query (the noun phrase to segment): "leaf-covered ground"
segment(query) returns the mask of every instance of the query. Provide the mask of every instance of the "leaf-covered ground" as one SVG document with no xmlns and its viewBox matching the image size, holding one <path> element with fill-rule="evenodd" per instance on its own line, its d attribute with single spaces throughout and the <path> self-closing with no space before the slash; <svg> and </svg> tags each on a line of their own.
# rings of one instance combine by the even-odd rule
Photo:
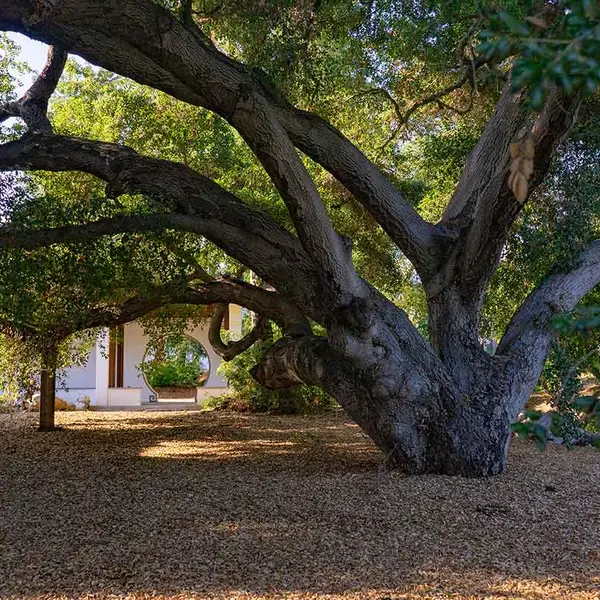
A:
<svg viewBox="0 0 600 600">
<path fill-rule="evenodd" d="M 243 599 L 347 599 L 470 598 L 547 600 L 553 598 L 600 599 L 600 451 L 552 447 L 540 454 L 530 442 L 513 443 L 509 472 L 500 477 L 478 480 L 429 476 L 407 478 L 381 469 L 380 454 L 341 413 L 307 417 L 248 416 L 191 412 L 76 412 L 57 415 L 63 432 L 35 433 L 33 416 L 0 415 L 0 598 L 28 599 L 168 598 L 174 600 L 214 598 Z"/>
</svg>

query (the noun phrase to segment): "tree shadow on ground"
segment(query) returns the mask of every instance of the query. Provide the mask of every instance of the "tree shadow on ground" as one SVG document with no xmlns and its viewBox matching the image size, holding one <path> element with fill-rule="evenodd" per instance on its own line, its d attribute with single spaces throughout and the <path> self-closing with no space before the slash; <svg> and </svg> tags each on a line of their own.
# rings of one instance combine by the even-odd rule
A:
<svg viewBox="0 0 600 600">
<path fill-rule="evenodd" d="M 40 435 L 29 426 L 0 431 L 0 595 L 5 598 L 57 597 L 178 595 L 182 598 L 238 597 L 267 598 L 336 594 L 359 598 L 433 597 L 549 598 L 562 596 L 592 598 L 600 582 L 600 453 L 590 449 L 551 448 L 543 454 L 527 443 L 513 444 L 510 470 L 502 477 L 480 480 L 429 476 L 408 478 L 381 469 L 381 455 L 340 412 L 311 418 L 191 413 L 71 413 L 58 417 L 64 431 Z"/>
</svg>

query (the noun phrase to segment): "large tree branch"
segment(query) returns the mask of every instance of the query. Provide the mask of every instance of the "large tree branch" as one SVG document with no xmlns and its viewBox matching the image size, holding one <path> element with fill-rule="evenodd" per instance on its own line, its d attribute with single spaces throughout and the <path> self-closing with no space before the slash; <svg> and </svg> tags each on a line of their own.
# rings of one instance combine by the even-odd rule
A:
<svg viewBox="0 0 600 600">
<path fill-rule="evenodd" d="M 284 200 L 288 209 L 300 240 L 315 264 L 319 266 L 323 287 L 327 288 L 333 305 L 346 305 L 351 297 L 364 294 L 364 287 L 353 266 L 351 256 L 341 238 L 335 231 L 314 183 L 287 134 L 281 126 L 265 98 L 257 92 L 242 94 L 229 120 L 243 136 L 262 164 Z"/>
<path fill-rule="evenodd" d="M 521 107 L 521 93 L 513 93 L 511 82 L 505 84 L 502 94 L 494 112 L 488 121 L 477 144 L 469 156 L 456 189 L 444 213 L 442 221 L 450 226 L 464 226 L 469 222 L 478 205 L 486 198 L 498 194 L 504 179 L 503 171 L 508 159 L 508 146 L 525 123 L 527 116 Z"/>
<path fill-rule="evenodd" d="M 197 305 L 220 304 L 236 304 L 247 308 L 266 318 L 274 320 L 289 337 L 302 337 L 311 333 L 310 325 L 302 313 L 279 294 L 237 281 L 223 279 L 215 281 L 191 286 L 185 281 L 178 280 L 143 292 L 116 306 L 104 306 L 92 309 L 73 322 L 57 325 L 56 332 L 62 338 L 82 330 L 97 327 L 118 325 L 133 321 L 165 305 L 186 304 Z"/>
<path fill-rule="evenodd" d="M 326 169 L 356 197 L 413 264 L 424 280 L 435 272 L 449 240 L 444 231 L 424 221 L 387 177 L 355 146 L 338 130 L 322 118 L 312 113 L 284 105 L 276 108 L 280 121 L 297 147 Z"/>
<path fill-rule="evenodd" d="M 361 400 L 370 395 L 370 383 L 356 376 L 355 367 L 352 363 L 337 353 L 325 337 L 310 335 L 296 339 L 280 339 L 267 350 L 258 364 L 251 369 L 251 373 L 258 382 L 269 389 L 285 389 L 302 384 L 318 386 L 336 398 L 351 417 L 368 430 L 374 426 L 367 415 L 370 403 L 361 404 Z M 363 385 L 362 395 L 356 391 Z"/>
<path fill-rule="evenodd" d="M 512 93 L 508 81 L 494 114 L 490 119 L 476 147 L 471 154 L 455 193 L 446 211 L 442 224 L 453 231 L 458 240 L 446 269 L 439 274 L 434 286 L 443 288 L 451 278 L 457 281 L 463 294 L 481 298 L 487 280 L 497 265 L 509 231 L 526 200 L 543 181 L 551 165 L 557 148 L 574 123 L 580 102 L 579 96 L 567 96 L 556 87 L 549 96 L 545 106 L 531 127 L 531 138 L 535 151 L 533 171 L 525 200 L 517 200 L 508 184 L 508 179 L 511 160 L 509 146 L 525 130 L 528 116 L 521 104 L 520 94 Z"/>
<path fill-rule="evenodd" d="M 555 315 L 572 310 L 580 300 L 600 282 L 600 240 L 596 240 L 588 245 L 574 260 L 574 267 L 568 272 L 559 272 L 550 276 L 531 292 L 521 307 L 513 317 L 496 351 L 494 361 L 502 373 L 511 375 L 512 392 L 507 399 L 507 410 L 515 418 L 535 385 L 556 334 L 552 325 L 552 320 Z"/>
<path fill-rule="evenodd" d="M 212 241 L 230 255 L 250 268 L 313 319 L 324 324 L 324 316 L 331 307 L 328 303 L 328 295 L 321 292 L 316 269 L 294 236 L 267 216 L 246 205 L 215 183 L 180 164 L 140 156 L 132 150 L 118 145 L 58 136 L 31 136 L 0 146 L 0 169 L 78 170 L 92 174 L 104 180 L 115 194 L 125 192 L 146 194 L 177 213 L 142 217 L 119 217 L 114 220 L 52 231 L 37 231 L 25 236 L 23 242 L 31 247 L 66 239 L 73 240 L 122 231 L 135 231 L 147 224 L 156 229 L 167 227 L 197 233 Z M 399 334 L 425 343 L 403 312 L 401 322 L 395 323 Z M 4 245 L 18 246 L 15 231 L 4 231 Z"/>
<path fill-rule="evenodd" d="M 0 170 L 16 170 L 39 169 L 55 171 L 76 170 L 89 173 L 107 182 L 107 188 L 112 194 L 135 193 L 147 195 L 178 215 L 153 216 L 157 228 L 168 222 L 178 229 L 195 232 L 205 237 L 251 269 L 277 289 L 307 308 L 313 318 L 319 320 L 322 303 L 315 267 L 296 238 L 267 215 L 249 206 L 211 180 L 180 164 L 141 156 L 129 148 L 118 145 L 53 135 L 28 135 L 20 140 L 0 146 Z M 100 235 L 103 227 L 116 227 L 106 222 L 101 222 L 79 232 Z M 134 228 L 143 225 L 141 220 L 121 218 L 117 226 Z M 56 232 L 47 234 L 56 241 Z M 36 234 L 38 242 L 46 234 Z M 289 276 L 291 268 L 294 272 L 294 278 Z"/>
<path fill-rule="evenodd" d="M 159 214 L 155 215 L 129 215 L 103 219 L 82 225 L 72 225 L 34 230 L 18 230 L 11 226 L 0 227 L 0 249 L 33 249 L 61 243 L 85 243 L 106 235 L 112 235 L 122 233 L 129 233 L 159 231 L 170 229 L 197 233 L 198 225 L 194 219 L 186 215 L 172 214 Z"/>
<path fill-rule="evenodd" d="M 339 132 L 315 115 L 295 109 L 259 75 L 215 50 L 162 8 L 147 0 L 124 0 L 118 3 L 98 3 L 91 0 L 63 0 L 41 18 L 28 1 L 0 0 L 0 26 L 49 43 L 58 41 L 71 51 L 100 66 L 166 92 L 184 101 L 210 109 L 232 122 L 259 153 L 263 142 L 259 118 L 265 105 L 278 116 L 279 123 L 299 148 L 336 176 L 362 203 L 397 243 L 423 276 L 433 272 L 439 253 L 434 227 L 426 223 L 379 170 Z M 319 218 L 321 208 L 312 186 L 308 190 L 308 200 L 301 202 L 298 196 L 307 182 L 303 175 L 290 190 L 292 204 L 306 204 L 306 210 Z M 292 156 L 287 148 L 281 159 L 270 156 L 265 165 L 285 197 L 288 177 L 279 180 L 281 167 Z M 336 240 L 328 229 L 321 232 L 314 244 L 330 246 L 338 263 L 342 260 Z M 252 119 L 239 117 L 240 102 L 247 109 L 247 98 L 254 98 Z M 306 218 L 308 230 L 312 230 L 310 213 L 295 216 Z"/>
<path fill-rule="evenodd" d="M 208 335 L 211 345 L 217 354 L 227 361 L 231 360 L 248 349 L 255 343 L 263 338 L 267 332 L 268 320 L 264 317 L 259 315 L 258 319 L 251 331 L 240 339 L 227 342 L 223 341 L 221 334 L 221 329 L 224 317 L 228 309 L 229 304 L 219 304 L 215 309 L 211 320 Z"/>
<path fill-rule="evenodd" d="M 190 36 L 190 27 L 184 27 L 167 12 L 160 12 L 154 4 L 152 11 L 161 22 L 153 24 L 150 32 L 172 36 L 174 30 L 184 37 L 187 43 L 197 47 L 203 52 L 210 72 L 218 67 L 225 72 L 225 68 L 238 79 L 235 92 L 222 85 L 222 92 L 229 92 L 228 103 L 223 104 L 224 95 L 215 105 L 214 98 L 206 105 L 229 120 L 240 131 L 263 165 L 288 206 L 293 221 L 302 244 L 322 273 L 321 283 L 330 288 L 331 301 L 342 302 L 348 301 L 340 291 L 347 290 L 356 295 L 362 286 L 353 268 L 350 257 L 342 241 L 334 230 L 313 182 L 287 136 L 270 110 L 267 102 L 263 96 L 253 90 L 252 79 L 243 75 L 242 70 L 231 69 L 232 63 L 223 60 L 220 66 L 214 62 L 219 53 L 213 49 L 207 53 L 208 45 L 195 35 Z M 211 66 L 207 59 L 212 59 L 215 64 Z M 44 17 L 51 19 L 53 15 L 49 14 Z"/>
<path fill-rule="evenodd" d="M 29 130 L 50 133 L 52 129 L 47 116 L 48 102 L 57 85 L 64 68 L 68 56 L 67 52 L 55 46 L 49 46 L 46 64 L 39 75 L 31 86 L 20 99 L 5 104 L 0 106 L 0 123 L 11 117 L 19 117 L 24 120 Z"/>
<path fill-rule="evenodd" d="M 502 168 L 496 175 L 497 180 L 502 177 L 499 192 L 485 199 L 477 208 L 471 228 L 467 237 L 463 257 L 462 271 L 466 274 L 465 280 L 470 279 L 475 282 L 479 276 L 486 279 L 495 267 L 511 227 L 525 202 L 543 181 L 552 164 L 557 148 L 574 123 L 580 103 L 580 97 L 576 95 L 568 97 L 560 90 L 555 88 L 549 97 L 544 108 L 532 126 L 531 135 L 535 150 L 534 169 L 529 185 L 526 199 L 522 202 L 517 200 L 508 184 L 510 158 L 507 147 L 501 164 Z"/>
<path fill-rule="evenodd" d="M 574 261 L 574 266 L 569 272 L 552 274 L 532 292 L 512 319 L 497 349 L 497 355 L 519 357 L 526 359 L 528 353 L 545 339 L 552 335 L 551 321 L 556 314 L 571 311 L 584 296 L 600 283 L 600 240 L 595 240 L 586 246 Z"/>
</svg>

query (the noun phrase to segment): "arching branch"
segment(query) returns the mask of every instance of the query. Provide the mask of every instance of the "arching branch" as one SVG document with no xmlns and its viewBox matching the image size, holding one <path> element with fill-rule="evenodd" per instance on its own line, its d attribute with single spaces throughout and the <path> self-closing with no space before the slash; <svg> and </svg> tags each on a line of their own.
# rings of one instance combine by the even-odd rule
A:
<svg viewBox="0 0 600 600">
<path fill-rule="evenodd" d="M 556 87 L 549 96 L 545 106 L 533 124 L 531 131 L 533 143 L 535 148 L 534 169 L 529 185 L 526 199 L 522 203 L 517 200 L 508 184 L 510 159 L 508 146 L 504 148 L 504 154 L 494 173 L 490 173 L 490 179 L 498 182 L 498 187 L 491 196 L 484 195 L 475 211 L 472 225 L 466 239 L 462 270 L 475 282 L 478 278 L 485 281 L 496 265 L 510 229 L 525 203 L 545 178 L 551 166 L 557 148 L 571 128 L 575 121 L 581 100 L 578 95 L 567 96 Z"/>
<path fill-rule="evenodd" d="M 319 279 L 314 265 L 297 239 L 288 231 L 267 215 L 240 201 L 237 197 L 206 177 L 181 164 L 141 156 L 131 149 L 120 145 L 53 135 L 26 135 L 21 140 L 0 145 L 0 170 L 15 170 L 38 169 L 57 171 L 77 170 L 91 174 L 105 181 L 112 194 L 137 193 L 150 197 L 173 214 L 153 218 L 156 228 L 178 224 L 175 228 L 200 234 L 214 243 L 231 256 L 246 265 L 274 287 L 308 308 L 315 307 L 310 316 L 319 320 L 323 299 L 318 296 Z M 102 235 L 97 229 L 114 227 L 114 223 L 102 222 L 89 225 L 88 234 Z M 142 220 L 121 220 L 119 226 L 135 229 L 141 226 Z M 35 235 L 38 246 L 44 234 L 39 232 Z M 56 233 L 47 232 L 50 238 L 58 242 Z M 75 231 L 69 228 L 62 231 L 66 236 Z M 294 270 L 294 278 L 289 277 L 290 270 Z M 12 236 L 12 245 L 18 243 Z"/>
<path fill-rule="evenodd" d="M 477 144 L 469 156 L 457 187 L 444 213 L 443 221 L 451 225 L 458 221 L 462 225 L 468 222 L 479 204 L 484 203 L 484 197 L 498 193 L 503 179 L 501 172 L 508 160 L 508 148 L 519 130 L 524 126 L 527 116 L 521 107 L 521 94 L 513 92 L 510 80 L 505 84 L 502 94 L 494 112 L 487 122 L 484 131 Z M 495 181 L 499 176 L 501 181 Z"/>
<path fill-rule="evenodd" d="M 82 225 L 72 225 L 34 230 L 19 230 L 9 226 L 0 227 L 0 249 L 32 249 L 44 247 L 60 243 L 77 243 L 88 242 L 102 236 L 123 233 L 161 231 L 165 229 L 172 229 L 180 231 L 197 231 L 198 227 L 197 223 L 187 215 L 169 214 L 159 214 L 155 215 L 129 215 L 103 219 Z"/>
<path fill-rule="evenodd" d="M 20 99 L 5 104 L 0 107 L 0 123 L 11 117 L 21 117 L 31 132 L 40 132 L 51 133 L 52 129 L 47 116 L 48 103 L 51 96 L 55 90 L 64 68 L 68 56 L 67 52 L 56 46 L 49 46 L 47 60 L 44 67 L 39 75 L 31 86 Z"/>
<path fill-rule="evenodd" d="M 314 217 L 321 219 L 322 208 L 317 195 L 304 175 L 300 175 L 297 160 L 287 146 L 282 153 L 262 127 L 266 124 L 282 129 L 297 147 L 329 171 L 354 194 L 414 264 L 423 277 L 435 272 L 446 239 L 445 232 L 425 222 L 397 189 L 345 136 L 316 115 L 294 108 L 271 86 L 250 69 L 224 55 L 200 39 L 167 11 L 149 0 L 128 0 L 101 6 L 92 0 L 63 0 L 59 11 L 31 24 L 32 9 L 27 1 L 0 0 L 0 26 L 49 43 L 57 41 L 93 63 L 165 92 L 183 101 L 210 109 L 233 123 L 257 153 L 290 207 L 302 240 L 311 256 L 318 246 L 332 250 L 324 267 L 340 277 L 336 263 L 344 262 L 343 251 L 328 225 L 319 223 L 315 231 Z"/>
<path fill-rule="evenodd" d="M 496 267 L 509 231 L 524 203 L 517 200 L 508 184 L 508 179 L 511 159 L 509 149 L 510 145 L 526 127 L 530 115 L 523 109 L 521 94 L 512 92 L 510 80 L 506 85 L 495 112 L 490 119 L 477 145 L 470 155 L 456 190 L 445 212 L 442 223 L 459 239 L 455 247 L 454 261 L 435 283 L 439 288 L 445 286 L 445 277 L 454 277 L 461 281 L 462 293 L 477 296 L 481 294 L 489 276 Z M 557 148 L 574 123 L 581 99 L 576 95 L 568 97 L 556 87 L 549 96 L 545 106 L 531 126 L 531 135 L 535 150 L 533 174 L 528 186 L 528 198 L 544 179 L 550 167 Z"/>
<path fill-rule="evenodd" d="M 539 340 L 551 334 L 551 321 L 556 314 L 572 310 L 580 300 L 600 282 L 600 240 L 595 240 L 584 248 L 575 261 L 575 265 L 569 272 L 555 273 L 542 282 L 528 297 L 511 321 L 497 349 L 497 354 L 507 356 L 523 356 L 538 344 Z"/>
<path fill-rule="evenodd" d="M 231 360 L 248 349 L 259 340 L 263 339 L 268 329 L 268 319 L 263 316 L 259 315 L 257 322 L 251 331 L 239 340 L 227 342 L 224 342 L 221 336 L 221 329 L 224 317 L 229 308 L 229 304 L 219 304 L 215 309 L 211 321 L 208 334 L 210 343 L 217 354 L 227 361 Z"/>
<path fill-rule="evenodd" d="M 229 120 L 242 135 L 265 169 L 286 204 L 300 241 L 321 274 L 321 284 L 327 289 L 330 302 L 337 306 L 347 304 L 352 296 L 362 295 L 365 291 L 352 263 L 351 255 L 347 250 L 340 235 L 335 231 L 314 182 L 292 143 L 264 96 L 254 90 L 242 91 Z"/>
<path fill-rule="evenodd" d="M 558 272 L 550 276 L 532 291 L 513 317 L 496 351 L 495 358 L 498 367 L 505 372 L 516 374 L 513 378 L 514 392 L 507 401 L 507 407 L 511 414 L 516 416 L 526 398 L 522 395 L 530 393 L 538 378 L 556 333 L 552 325 L 553 317 L 560 313 L 571 311 L 584 296 L 600 283 L 600 239 L 587 245 L 574 260 L 574 267 L 569 272 Z"/>
<path fill-rule="evenodd" d="M 274 321 L 292 338 L 310 335 L 312 330 L 305 316 L 276 292 L 271 292 L 243 282 L 223 279 L 201 284 L 190 285 L 186 279 L 179 279 L 143 291 L 118 305 L 106 305 L 90 309 L 87 314 L 81 315 L 79 319 L 67 324 L 58 324 L 54 329 L 59 337 L 63 338 L 80 331 L 96 327 L 120 325 L 133 321 L 165 305 L 186 304 L 194 305 L 235 304 L 245 307 Z M 8 321 L 2 325 L 10 325 Z"/>
</svg>

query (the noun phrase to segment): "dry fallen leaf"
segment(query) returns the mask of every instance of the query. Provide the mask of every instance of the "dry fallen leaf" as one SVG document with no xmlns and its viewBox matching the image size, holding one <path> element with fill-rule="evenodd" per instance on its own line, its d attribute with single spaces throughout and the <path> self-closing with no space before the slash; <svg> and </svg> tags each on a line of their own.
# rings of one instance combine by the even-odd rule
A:
<svg viewBox="0 0 600 600">
<path fill-rule="evenodd" d="M 62 432 L 36 433 L 34 415 L 0 415 L 0 598 L 17 600 L 354 600 L 409 599 L 498 600 L 598 600 L 600 573 L 597 557 L 600 537 L 600 452 L 591 448 L 550 447 L 542 454 L 533 443 L 517 440 L 512 443 L 509 470 L 502 476 L 481 480 L 433 476 L 409 477 L 381 468 L 381 453 L 339 410 L 322 415 L 288 417 L 196 412 L 86 412 L 57 413 Z"/>
<path fill-rule="evenodd" d="M 516 199 L 522 204 L 526 201 L 528 194 L 528 183 L 533 174 L 534 168 L 534 163 L 535 147 L 531 133 L 527 132 L 522 135 L 517 141 L 510 144 L 509 151 L 511 159 L 510 168 L 510 172 L 508 180 L 508 184 Z"/>
</svg>

